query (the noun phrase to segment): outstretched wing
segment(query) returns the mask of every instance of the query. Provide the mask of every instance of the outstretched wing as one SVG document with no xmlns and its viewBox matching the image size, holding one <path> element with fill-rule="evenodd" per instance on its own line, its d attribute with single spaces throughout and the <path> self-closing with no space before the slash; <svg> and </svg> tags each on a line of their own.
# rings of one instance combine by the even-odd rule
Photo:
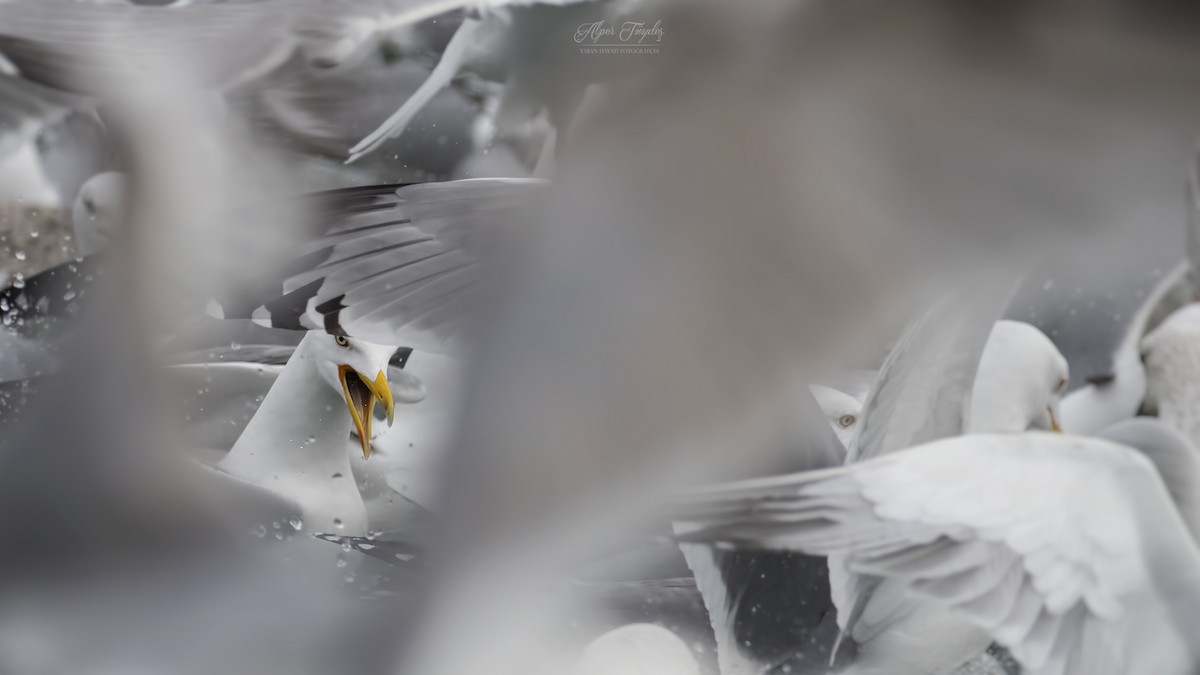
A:
<svg viewBox="0 0 1200 675">
<path fill-rule="evenodd" d="M 1170 539 L 1190 542 L 1190 537 L 1151 464 L 1129 449 L 1103 441 L 1043 434 L 977 435 L 943 440 L 872 461 L 836 469 L 726 485 L 697 492 L 685 502 L 693 512 L 683 539 L 771 549 L 845 555 L 850 570 L 900 583 L 904 592 L 951 608 L 1008 646 L 1025 667 L 1036 673 L 1135 673 L 1134 625 L 1140 630 L 1169 627 L 1171 619 L 1163 593 L 1157 592 L 1151 568 L 1165 569 L 1146 540 L 1151 529 Z M 1197 551 L 1191 544 L 1189 558 L 1178 563 L 1196 565 Z"/>
<path fill-rule="evenodd" d="M 479 179 L 448 182 L 361 188 L 313 197 L 326 205 L 320 236 L 305 243 L 280 279 L 256 283 L 250 293 L 219 303 L 224 318 L 247 317 L 274 327 L 298 329 L 322 329 L 384 344 L 399 344 L 438 351 L 466 331 L 466 321 L 491 233 L 515 221 L 542 182 L 522 179 Z"/>
<path fill-rule="evenodd" d="M 847 463 L 870 459 L 919 444 L 964 433 L 966 411 L 981 356 L 992 329 L 1012 294 L 1012 287 L 999 290 L 991 289 L 944 300 L 922 315 L 907 328 L 877 373 L 863 408 L 859 430 L 847 456 Z"/>
<path fill-rule="evenodd" d="M 26 79 L 51 88 L 86 95 L 100 95 L 121 76 L 128 76 L 127 68 L 146 69 L 164 65 L 188 65 L 205 84 L 225 89 L 263 74 L 282 63 L 297 48 L 289 18 L 293 8 L 286 2 L 271 0 L 249 3 L 207 3 L 165 7 L 136 6 L 117 3 L 66 2 L 37 2 L 26 0 L 14 0 L 0 4 L 0 49 Z"/>
</svg>

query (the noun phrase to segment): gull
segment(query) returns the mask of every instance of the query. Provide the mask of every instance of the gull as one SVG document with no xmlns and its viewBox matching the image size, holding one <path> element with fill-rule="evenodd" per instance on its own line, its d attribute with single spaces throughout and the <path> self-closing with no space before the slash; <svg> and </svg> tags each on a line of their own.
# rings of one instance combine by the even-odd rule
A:
<svg viewBox="0 0 1200 675">
<path fill-rule="evenodd" d="M 1067 362 L 1048 339 L 1035 328 L 1021 322 L 995 321 L 989 331 L 982 330 L 999 311 L 998 292 L 981 293 L 977 308 L 959 301 L 941 303 L 913 323 L 898 342 L 880 370 L 862 414 L 862 420 L 846 462 L 855 463 L 902 449 L 911 443 L 955 436 L 977 427 L 1016 433 L 1038 424 L 1056 428 L 1054 411 L 1067 379 Z M 837 554 L 829 559 L 830 588 L 842 636 L 856 644 L 854 658 L 846 673 L 890 672 L 922 673 L 951 669 L 981 654 L 990 641 L 985 634 L 936 607 L 898 600 L 896 586 L 887 580 L 859 575 Z M 930 626 L 937 626 L 938 644 L 915 639 Z"/>
<path fill-rule="evenodd" d="M 49 268 L 27 278 L 19 278 L 0 293 L 0 316 L 5 326 L 22 326 L 39 327 L 53 319 L 71 316 L 78 308 L 78 303 L 101 270 L 102 258 L 95 255 L 107 248 L 113 237 L 119 236 L 126 218 L 127 183 L 123 174 L 106 172 L 92 176 L 83 184 L 75 198 L 71 213 L 72 236 L 75 259 Z"/>
<path fill-rule="evenodd" d="M 1200 297 L 1200 181 L 1200 155 L 1196 155 L 1188 174 L 1186 243 L 1187 259 L 1168 271 L 1150 293 L 1129 322 L 1123 337 L 1113 354 L 1110 368 L 1105 372 L 1089 376 L 1087 384 L 1069 394 L 1063 401 L 1063 425 L 1069 433 L 1092 434 L 1117 421 L 1136 415 L 1146 401 L 1148 382 L 1142 355 L 1142 341 L 1176 311 Z"/>
<path fill-rule="evenodd" d="M 301 24 L 300 34 L 311 61 L 328 67 L 343 62 L 374 35 L 459 9 L 478 9 L 478 17 L 465 17 L 425 82 L 384 122 L 350 149 L 348 164 L 376 150 L 383 142 L 402 133 L 433 96 L 449 85 L 461 71 L 468 68 L 507 83 L 497 116 L 497 126 L 511 127 L 545 108 L 558 134 L 565 134 L 589 84 L 581 78 L 595 78 L 596 64 L 581 64 L 579 46 L 585 26 L 612 21 L 619 26 L 632 17 L 636 3 L 598 3 L 587 0 L 484 0 L 433 0 L 385 9 L 367 8 L 356 13 L 344 12 L 335 19 L 323 13 Z"/>
<path fill-rule="evenodd" d="M 1050 339 L 1039 329 L 1025 322 L 1000 319 L 993 327 L 981 357 L 972 392 L 966 430 L 972 433 L 996 432 L 1005 433 L 1024 431 L 1031 428 L 1058 432 L 1062 430 L 1059 421 L 1061 400 L 1069 384 L 1069 368 L 1067 360 Z"/>
<path fill-rule="evenodd" d="M 166 374 L 171 386 L 178 390 L 184 429 L 194 448 L 218 458 L 224 456 L 238 439 L 295 352 L 295 345 L 239 343 L 187 352 L 169 358 Z M 394 401 L 406 407 L 425 399 L 426 389 L 421 379 L 404 369 L 412 350 L 402 348 L 397 350 L 389 361 L 388 378 Z M 381 453 L 378 440 L 389 428 L 373 427 L 373 457 Z M 350 447 L 352 453 L 361 454 L 361 448 L 355 431 Z M 376 422 L 383 420 L 381 411 L 376 410 Z"/>
<path fill-rule="evenodd" d="M 371 428 L 371 462 L 350 462 L 350 476 L 364 500 L 370 531 L 397 538 L 414 526 L 413 510 L 428 511 L 437 503 L 433 482 L 448 442 L 453 407 L 461 364 L 453 357 L 400 348 L 390 357 L 387 379 L 398 409 L 395 425 Z M 247 427 L 295 352 L 295 346 L 240 344 L 179 355 L 169 369 L 170 379 L 183 394 L 180 398 L 188 441 L 214 463 L 225 457 Z M 363 452 L 356 429 L 344 444 L 347 457 Z M 377 411 L 376 422 L 382 422 Z"/>
<path fill-rule="evenodd" d="M 59 364 L 53 353 L 53 345 L 38 334 L 59 318 L 72 315 L 78 308 L 77 300 L 90 284 L 87 278 L 93 271 L 93 265 L 75 261 L 69 261 L 26 278 L 19 277 L 0 293 L 0 383 L 21 383 L 18 392 L 29 380 L 47 375 L 56 370 Z M 119 178 L 115 178 L 110 174 L 100 174 L 87 181 L 76 197 L 72 220 L 76 251 L 82 256 L 100 249 L 107 238 L 107 233 L 118 224 L 123 196 Z M 19 413 L 12 391 L 6 391 L 4 417 Z"/>
<path fill-rule="evenodd" d="M 972 392 L 972 402 L 968 416 L 968 429 L 975 432 L 1023 430 L 1028 427 L 1059 431 L 1060 403 L 1069 381 L 1067 360 L 1044 333 L 1028 323 L 1010 320 L 999 320 L 993 327 L 981 357 Z M 858 426 L 863 404 L 858 398 L 824 385 L 812 385 L 811 390 L 826 418 L 844 447 L 850 447 Z M 1028 377 L 1028 372 L 1039 373 L 1043 378 Z"/>
<path fill-rule="evenodd" d="M 301 506 L 305 525 L 318 531 L 344 530 L 365 535 L 368 530 L 367 511 L 352 476 L 350 459 L 345 450 L 345 440 L 353 429 L 358 434 L 363 460 L 371 456 L 371 429 L 376 402 L 381 402 L 390 425 L 394 415 L 394 401 L 386 376 L 387 365 L 396 348 L 334 334 L 312 332 L 305 336 L 228 455 L 216 465 L 219 470 L 261 487 Z"/>
<path fill-rule="evenodd" d="M 964 323 L 957 351 L 940 355 L 956 366 L 945 373 L 949 392 L 935 392 L 937 409 L 922 408 L 920 399 L 901 398 L 908 389 L 937 386 L 937 381 L 909 383 L 896 377 L 923 379 L 920 369 L 899 369 L 897 365 L 913 359 L 908 350 L 927 359 L 933 353 L 925 343 L 930 330 L 938 330 L 942 322 L 926 323 L 939 314 L 936 310 L 920 320 L 899 344 L 921 346 L 897 348 L 883 369 L 863 414 L 864 423 L 852 451 L 855 462 L 903 449 L 900 444 L 941 433 L 945 437 L 978 430 L 1016 434 L 1032 427 L 1058 430 L 1055 409 L 1068 380 L 1067 361 L 1044 334 L 1026 323 L 1003 320 L 994 323 L 983 349 L 978 352 L 978 332 Z M 897 600 L 897 589 L 890 581 L 858 575 L 838 555 L 830 559 L 830 577 L 843 635 L 858 644 L 856 658 L 848 673 L 890 672 L 916 674 L 954 668 L 982 653 L 991 640 L 983 632 L 934 606 Z M 880 435 L 873 433 L 881 422 L 872 408 L 888 411 L 890 392 L 896 407 L 885 420 L 894 430 L 885 427 Z M 964 355 L 979 353 L 975 372 L 964 379 L 961 373 L 973 362 Z M 936 644 L 920 637 L 938 635 Z M 926 415 L 942 422 L 922 422 Z"/>
<path fill-rule="evenodd" d="M 310 199 L 328 206 L 318 210 L 319 237 L 301 244 L 303 265 L 289 267 L 300 272 L 265 279 L 242 295 L 235 293 L 209 305 L 216 318 L 250 318 L 272 327 L 308 331 L 228 455 L 218 463 L 217 468 L 306 506 L 306 525 L 361 535 L 368 532 L 368 512 L 352 474 L 344 443 L 352 429 L 357 434 L 364 460 L 370 457 L 373 445 L 372 416 L 376 400 L 382 403 L 391 427 L 395 405 L 385 372 L 398 343 L 436 352 L 454 348 L 455 338 L 467 328 L 459 316 L 475 284 L 482 238 L 497 213 L 521 204 L 526 189 L 541 183 L 498 179 L 477 179 L 438 184 L 369 186 L 319 193 Z M 479 204 L 462 213 L 462 199 L 473 198 Z"/>
<path fill-rule="evenodd" d="M 1132 419 L 1094 438 L 1033 432 L 1022 434 L 976 434 L 941 440 L 843 468 L 715 487 L 692 495 L 686 503 L 699 510 L 685 539 L 844 556 L 849 568 L 884 579 L 899 591 L 898 600 L 917 599 L 971 624 L 1006 647 L 1028 671 L 1042 675 L 1153 673 L 1184 675 L 1200 667 L 1200 655 L 1192 638 L 1200 624 L 1200 550 L 1197 546 L 1197 488 L 1200 484 L 1200 455 L 1188 441 L 1156 421 Z M 911 636 L 935 645 L 945 637 L 934 623 Z"/>
<path fill-rule="evenodd" d="M 1019 322 L 1001 321 L 984 330 L 1000 311 L 996 292 L 980 292 L 971 302 L 945 301 L 925 314 L 906 331 L 879 372 L 867 406 L 850 426 L 860 437 L 859 445 L 849 446 L 869 456 L 905 439 L 958 434 L 966 430 L 969 400 L 982 410 L 995 407 L 1004 412 L 979 419 L 981 427 L 1009 421 L 1018 410 L 1028 416 L 1013 429 L 1044 423 L 1049 429 L 1066 374 L 1066 361 L 1037 328 Z M 980 654 L 989 641 L 964 639 L 960 656 L 935 655 L 923 644 L 908 650 L 891 646 L 888 632 L 874 638 L 856 622 L 860 604 L 876 615 L 888 601 L 889 589 L 841 572 L 838 561 L 772 552 L 731 552 L 686 545 L 681 546 L 708 608 L 717 640 L 722 673 L 754 673 L 786 665 L 794 672 L 826 672 L 829 660 L 843 665 L 849 659 L 863 673 L 875 661 L 894 665 L 914 652 L 931 661 L 929 668 L 951 667 Z M 854 398 L 840 394 L 821 403 L 821 413 L 830 424 L 812 429 L 807 456 L 833 456 L 824 466 L 835 466 L 847 455 L 843 444 L 827 434 L 839 432 L 838 420 L 830 415 L 830 401 L 838 401 L 858 412 Z M 908 622 L 930 618 L 914 616 L 912 606 L 893 607 L 893 635 L 907 630 Z M 805 629 L 779 630 L 774 619 L 782 613 L 793 617 L 791 624 Z M 800 400 L 796 415 L 813 416 Z M 837 639 L 838 628 L 854 640 Z M 819 401 L 822 389 L 812 388 Z"/>
<path fill-rule="evenodd" d="M 484 18 L 463 21 L 433 74 L 418 59 L 396 58 L 396 48 L 360 50 L 369 37 L 386 30 L 400 43 L 401 53 L 436 53 L 438 23 L 455 25 L 455 11 L 474 2 L 344 3 L 315 0 L 263 0 L 233 3 L 187 3 L 161 7 L 90 3 L 39 3 L 16 0 L 0 4 L 0 50 L 7 54 L 21 76 L 42 86 L 78 95 L 104 97 L 122 69 L 147 70 L 180 60 L 202 70 L 203 84 L 261 131 L 267 128 L 288 146 L 311 156 L 344 157 L 345 147 L 406 99 L 404 127 L 427 105 L 434 104 L 424 117 L 431 132 L 386 145 L 402 155 L 406 176 L 449 175 L 455 162 L 491 136 L 491 124 L 473 95 L 446 95 L 449 78 L 441 77 L 464 46 L 483 33 L 474 28 L 484 22 L 497 37 L 508 35 L 508 22 L 494 19 L 514 12 L 529 31 L 538 31 L 541 8 L 488 8 Z M 581 95 L 583 86 L 562 75 L 566 63 L 536 54 L 514 67 L 524 74 L 510 99 L 533 96 L 542 105 L 571 112 Z M 390 154 L 379 167 L 394 179 L 398 167 Z M 377 150 L 404 129 L 399 127 L 371 144 Z M 495 49 L 508 44 L 495 38 L 489 59 L 507 62 Z M 562 34 L 568 39 L 582 20 L 564 25 Z M 506 38 L 515 44 L 531 44 L 518 36 Z M 501 66 L 480 67 L 488 75 Z M 411 29 L 396 37 L 396 27 Z M 315 69 L 312 64 L 333 66 L 337 68 Z"/>
<path fill-rule="evenodd" d="M 0 195 L 4 200 L 51 207 L 63 206 L 73 199 L 79 186 L 77 174 L 94 168 L 100 159 L 92 153 L 96 122 L 89 114 L 77 111 L 83 107 L 75 97 L 37 85 L 13 74 L 10 64 L 0 55 Z"/>
<path fill-rule="evenodd" d="M 124 174 L 117 172 L 103 172 L 88 178 L 79 189 L 72 210 L 73 239 L 76 257 L 83 257 L 91 255 L 107 248 L 112 238 L 118 235 L 121 224 L 126 219 L 126 203 L 129 188 L 127 179 Z"/>
</svg>

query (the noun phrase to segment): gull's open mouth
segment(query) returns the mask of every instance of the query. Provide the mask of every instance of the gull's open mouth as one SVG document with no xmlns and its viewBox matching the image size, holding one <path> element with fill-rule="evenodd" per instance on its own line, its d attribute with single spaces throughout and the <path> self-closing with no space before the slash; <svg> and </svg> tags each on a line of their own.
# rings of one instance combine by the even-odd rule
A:
<svg viewBox="0 0 1200 675">
<path fill-rule="evenodd" d="M 380 371 L 374 381 L 368 379 L 349 365 L 340 365 L 338 371 L 343 393 L 362 447 L 364 460 L 371 455 L 371 426 L 375 405 L 377 400 L 383 403 L 388 425 L 392 424 L 394 413 L 394 402 L 384 371 Z"/>
</svg>

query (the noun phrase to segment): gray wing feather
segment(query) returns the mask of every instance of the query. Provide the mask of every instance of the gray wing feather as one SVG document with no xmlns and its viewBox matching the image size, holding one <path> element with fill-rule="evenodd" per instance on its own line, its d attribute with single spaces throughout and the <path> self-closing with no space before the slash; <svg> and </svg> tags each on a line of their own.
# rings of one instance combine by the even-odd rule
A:
<svg viewBox="0 0 1200 675">
<path fill-rule="evenodd" d="M 847 457 L 847 462 L 866 460 L 922 443 L 963 433 L 965 429 L 965 413 L 981 356 L 995 321 L 999 317 L 1013 290 L 1010 286 L 1003 293 L 992 290 L 964 295 L 954 300 L 944 300 L 916 320 L 904 333 L 878 372 L 863 409 L 862 424 Z"/>
<path fill-rule="evenodd" d="M 964 433 L 966 426 L 965 416 L 981 356 L 992 328 L 1014 290 L 1011 286 L 1006 293 L 990 289 L 943 301 L 915 321 L 905 332 L 880 369 L 864 406 L 860 428 L 847 455 L 847 463 L 869 459 L 919 444 Z M 902 592 L 885 581 L 850 572 L 846 577 L 840 594 L 846 604 L 842 637 L 849 635 L 859 642 L 864 642 L 907 614 L 912 605 L 901 600 Z"/>
<path fill-rule="evenodd" d="M 293 288 L 320 281 L 320 289 L 308 303 L 308 319 L 316 325 L 338 325 L 349 334 L 384 343 L 421 345 L 422 335 L 431 332 L 440 340 L 465 331 L 465 316 L 470 310 L 472 291 L 479 281 L 479 263 L 484 258 L 494 232 L 513 223 L 541 182 L 509 179 L 484 179 L 411 185 L 399 188 L 393 216 L 399 223 L 382 232 L 371 231 L 359 237 L 343 229 L 326 262 L 289 280 L 284 287 Z"/>
<path fill-rule="evenodd" d="M 0 3 L 0 48 L 24 77 L 53 88 L 90 95 L 103 94 L 95 88 L 114 81 L 114 77 L 128 76 L 127 67 L 158 66 L 164 57 L 185 57 L 209 85 L 228 88 L 261 75 L 284 62 L 296 47 L 289 20 L 293 9 L 288 3 L 269 0 L 253 3 L 214 3 L 163 8 L 79 2 L 54 3 L 19 1 Z"/>
</svg>

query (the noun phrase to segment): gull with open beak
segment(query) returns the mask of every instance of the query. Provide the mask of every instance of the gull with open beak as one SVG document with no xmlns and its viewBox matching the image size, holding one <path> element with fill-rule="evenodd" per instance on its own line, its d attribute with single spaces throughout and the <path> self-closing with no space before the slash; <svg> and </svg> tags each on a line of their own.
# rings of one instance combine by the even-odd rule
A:
<svg viewBox="0 0 1200 675">
<path fill-rule="evenodd" d="M 367 342 L 344 334 L 311 331 L 306 334 L 232 449 L 216 466 L 220 471 L 254 484 L 294 503 L 303 515 L 303 523 L 292 528 L 313 531 L 343 531 L 349 534 L 366 534 L 368 515 L 351 470 L 346 441 L 352 431 L 357 432 L 364 460 L 370 457 L 372 446 L 371 426 L 377 402 L 381 404 L 389 425 L 394 417 L 394 399 L 386 376 L 389 360 L 397 348 Z"/>
</svg>

